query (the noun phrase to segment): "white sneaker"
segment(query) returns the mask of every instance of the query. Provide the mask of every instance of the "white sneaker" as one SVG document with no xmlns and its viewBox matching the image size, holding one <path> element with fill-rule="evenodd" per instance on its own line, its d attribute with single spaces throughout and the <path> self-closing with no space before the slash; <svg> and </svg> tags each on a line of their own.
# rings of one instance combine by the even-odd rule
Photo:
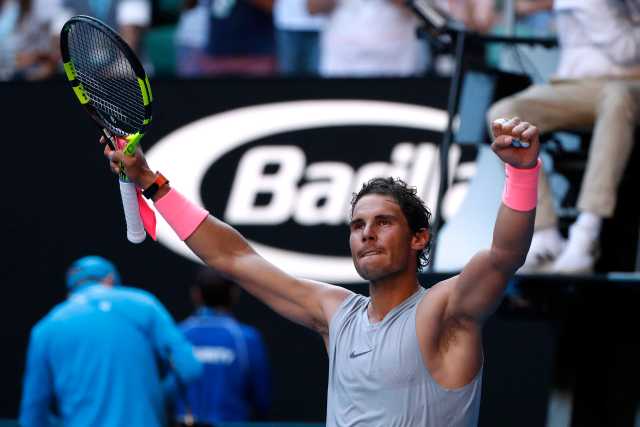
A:
<svg viewBox="0 0 640 427">
<path fill-rule="evenodd" d="M 556 228 L 548 228 L 539 231 L 535 231 L 532 237 L 532 241 L 524 263 L 522 267 L 516 272 L 521 274 L 534 273 L 543 273 L 549 271 L 553 263 L 563 250 L 566 244 L 565 240 L 561 235 Z"/>
<path fill-rule="evenodd" d="M 598 239 L 590 230 L 583 227 L 578 222 L 569 228 L 569 240 L 565 249 L 556 260 L 551 267 L 550 272 L 562 274 L 587 274 L 593 272 L 595 263 L 599 255 Z"/>
</svg>

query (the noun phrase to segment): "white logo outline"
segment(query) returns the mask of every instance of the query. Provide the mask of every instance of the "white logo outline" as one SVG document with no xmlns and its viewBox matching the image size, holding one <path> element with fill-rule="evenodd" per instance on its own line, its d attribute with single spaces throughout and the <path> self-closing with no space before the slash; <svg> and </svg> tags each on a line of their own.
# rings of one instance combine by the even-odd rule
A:
<svg viewBox="0 0 640 427">
<path fill-rule="evenodd" d="M 431 107 L 395 102 L 364 100 L 304 100 L 265 104 L 240 108 L 199 119 L 176 130 L 158 141 L 147 153 L 148 162 L 171 179 L 172 185 L 191 201 L 201 205 L 200 191 L 202 180 L 210 166 L 226 153 L 246 143 L 275 134 L 312 128 L 357 125 L 396 126 L 441 132 L 446 128 L 447 112 Z M 268 260 L 291 275 L 336 283 L 354 283 L 363 281 L 355 270 L 351 257 L 314 255 L 276 248 L 254 241 L 249 241 L 255 250 Z M 162 219 L 158 219 L 158 241 L 171 250 L 192 260 L 198 260 Z"/>
</svg>

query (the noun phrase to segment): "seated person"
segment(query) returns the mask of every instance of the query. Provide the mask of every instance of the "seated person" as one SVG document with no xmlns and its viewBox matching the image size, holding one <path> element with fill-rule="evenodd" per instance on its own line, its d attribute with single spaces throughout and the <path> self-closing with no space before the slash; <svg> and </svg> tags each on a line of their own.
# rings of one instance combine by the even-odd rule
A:
<svg viewBox="0 0 640 427">
<path fill-rule="evenodd" d="M 554 78 L 548 84 L 538 84 L 494 104 L 488 114 L 489 123 L 499 117 L 516 115 L 524 120 L 536 123 L 543 133 L 561 129 L 594 130 L 577 206 L 580 213 L 575 223 L 570 227 L 568 241 L 564 240 L 558 229 L 558 222 L 547 178 L 541 173 L 534 235 L 528 256 L 520 272 L 546 272 L 576 274 L 592 272 L 597 257 L 602 220 L 612 216 L 615 208 L 617 189 L 632 149 L 640 99 L 640 9 L 629 1 L 601 1 L 579 2 L 568 0 L 556 0 L 554 5 L 560 46 L 560 62 Z"/>
<path fill-rule="evenodd" d="M 179 20 L 176 35 L 177 74 L 182 77 L 195 77 L 231 75 L 252 76 L 270 76 L 276 73 L 275 39 L 272 13 L 273 0 L 228 1 L 224 0 L 184 0 L 184 8 Z"/>
</svg>

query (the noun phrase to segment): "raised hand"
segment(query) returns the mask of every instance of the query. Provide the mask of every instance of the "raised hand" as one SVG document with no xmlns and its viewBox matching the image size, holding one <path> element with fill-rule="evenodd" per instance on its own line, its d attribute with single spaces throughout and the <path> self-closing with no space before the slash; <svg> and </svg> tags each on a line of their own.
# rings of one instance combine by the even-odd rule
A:
<svg viewBox="0 0 640 427">
<path fill-rule="evenodd" d="M 492 132 L 494 139 L 491 148 L 502 161 L 516 168 L 524 169 L 527 168 L 532 168 L 536 166 L 540 148 L 538 128 L 527 122 L 523 121 L 517 117 L 510 119 L 496 119 L 492 124 Z"/>
<path fill-rule="evenodd" d="M 100 143 L 105 145 L 104 154 L 109 160 L 112 172 L 116 174 L 120 173 L 122 167 L 124 167 L 124 171 L 129 179 L 140 187 L 145 188 L 155 179 L 155 173 L 149 167 L 139 145 L 136 149 L 135 155 L 131 156 L 125 155 L 121 148 L 115 151 L 106 143 L 105 137 L 101 137 Z"/>
</svg>

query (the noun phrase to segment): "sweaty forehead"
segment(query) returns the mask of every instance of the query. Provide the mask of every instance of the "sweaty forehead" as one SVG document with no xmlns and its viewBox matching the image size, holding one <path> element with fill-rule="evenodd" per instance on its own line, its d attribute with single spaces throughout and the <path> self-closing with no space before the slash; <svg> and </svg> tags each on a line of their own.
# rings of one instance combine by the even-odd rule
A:
<svg viewBox="0 0 640 427">
<path fill-rule="evenodd" d="M 356 218 L 357 216 L 368 215 L 395 214 L 401 213 L 400 207 L 394 198 L 390 196 L 377 194 L 368 194 L 359 199 L 354 208 L 352 214 L 352 218 Z"/>
</svg>

